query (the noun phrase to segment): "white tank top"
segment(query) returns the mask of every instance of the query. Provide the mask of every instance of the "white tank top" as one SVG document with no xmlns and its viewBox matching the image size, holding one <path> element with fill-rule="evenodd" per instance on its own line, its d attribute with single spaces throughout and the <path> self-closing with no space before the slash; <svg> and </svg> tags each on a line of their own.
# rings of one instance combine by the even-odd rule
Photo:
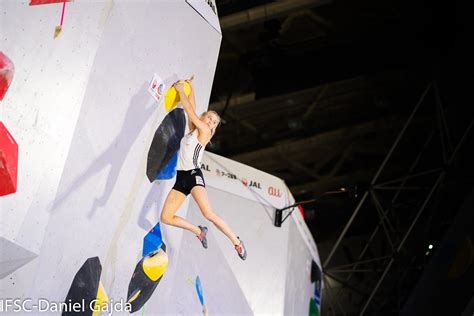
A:
<svg viewBox="0 0 474 316">
<path fill-rule="evenodd" d="M 177 166 L 177 170 L 190 170 L 200 168 L 201 164 L 201 161 L 205 147 L 199 143 L 197 136 L 198 136 L 198 131 L 197 129 L 185 135 L 181 140 L 180 145 L 179 156 Z"/>
</svg>

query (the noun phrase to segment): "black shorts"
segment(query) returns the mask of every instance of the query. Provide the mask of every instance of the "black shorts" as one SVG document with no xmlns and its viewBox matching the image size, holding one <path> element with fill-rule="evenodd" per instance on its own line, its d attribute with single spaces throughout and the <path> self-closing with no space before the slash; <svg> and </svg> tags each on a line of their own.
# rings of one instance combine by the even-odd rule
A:
<svg viewBox="0 0 474 316">
<path fill-rule="evenodd" d="M 186 171 L 182 170 L 177 170 L 176 182 L 173 188 L 174 189 L 186 195 L 188 195 L 191 191 L 194 186 L 200 186 L 205 187 L 205 184 L 203 174 L 200 168 L 197 169 L 187 170 Z"/>
</svg>

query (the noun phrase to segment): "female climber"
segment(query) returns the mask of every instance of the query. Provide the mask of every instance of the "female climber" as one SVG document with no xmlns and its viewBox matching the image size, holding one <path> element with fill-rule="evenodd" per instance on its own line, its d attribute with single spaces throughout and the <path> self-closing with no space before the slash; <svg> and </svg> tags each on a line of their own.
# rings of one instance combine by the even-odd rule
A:
<svg viewBox="0 0 474 316">
<path fill-rule="evenodd" d="M 170 225 L 182 228 L 193 232 L 201 242 L 204 248 L 208 248 L 206 235 L 208 230 L 206 226 L 196 226 L 190 223 L 185 219 L 175 215 L 178 209 L 190 192 L 197 203 L 204 217 L 212 223 L 229 238 L 238 254 L 241 259 L 245 260 L 247 256 L 247 252 L 243 242 L 235 234 L 231 229 L 212 209 L 207 196 L 203 174 L 200 168 L 204 149 L 211 139 L 220 121 L 219 115 L 214 111 L 208 111 L 198 116 L 195 111 L 196 107 L 194 93 L 192 85 L 192 79 L 188 80 L 180 80 L 173 85 L 178 93 L 185 112 L 188 118 L 189 132 L 181 139 L 179 155 L 177 166 L 176 183 L 166 198 L 161 215 L 161 222 Z M 184 91 L 184 82 L 186 81 L 192 87 L 188 98 Z"/>
</svg>

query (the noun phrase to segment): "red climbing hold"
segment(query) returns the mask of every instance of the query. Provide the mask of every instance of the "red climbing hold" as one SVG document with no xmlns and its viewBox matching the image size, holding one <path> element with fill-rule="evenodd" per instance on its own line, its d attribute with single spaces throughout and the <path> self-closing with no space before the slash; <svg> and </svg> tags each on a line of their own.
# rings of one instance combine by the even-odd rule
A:
<svg viewBox="0 0 474 316">
<path fill-rule="evenodd" d="M 14 73 L 14 66 L 11 60 L 5 55 L 0 51 L 0 101 L 2 101 L 5 95 L 12 80 Z"/>
<path fill-rule="evenodd" d="M 29 5 L 38 5 L 54 3 L 62 3 L 65 1 L 63 0 L 31 0 Z M 65 2 L 70 2 L 73 0 L 68 0 Z"/>
<path fill-rule="evenodd" d="M 16 192 L 17 188 L 17 176 L 18 154 L 18 146 L 16 142 L 6 128 L 2 122 L 0 122 L 0 196 L 10 194 Z"/>
</svg>

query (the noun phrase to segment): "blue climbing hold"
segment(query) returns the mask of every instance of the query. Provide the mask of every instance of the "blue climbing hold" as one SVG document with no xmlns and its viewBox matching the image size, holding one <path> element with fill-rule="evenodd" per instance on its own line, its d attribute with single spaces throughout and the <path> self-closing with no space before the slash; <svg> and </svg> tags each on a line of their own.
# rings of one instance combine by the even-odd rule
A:
<svg viewBox="0 0 474 316">
<path fill-rule="evenodd" d="M 170 160 L 156 177 L 157 180 L 167 180 L 172 178 L 176 175 L 176 171 L 178 156 L 178 152 L 176 152 L 171 158 Z"/>
<path fill-rule="evenodd" d="M 202 288 L 199 276 L 197 276 L 196 279 L 195 285 L 196 289 L 201 305 L 204 305 L 204 300 L 202 290 Z"/>
<path fill-rule="evenodd" d="M 163 242 L 162 239 L 161 231 L 160 227 L 160 223 L 158 222 L 147 234 L 144 238 L 143 248 L 142 255 L 144 257 L 154 252 L 160 248 Z"/>
</svg>

